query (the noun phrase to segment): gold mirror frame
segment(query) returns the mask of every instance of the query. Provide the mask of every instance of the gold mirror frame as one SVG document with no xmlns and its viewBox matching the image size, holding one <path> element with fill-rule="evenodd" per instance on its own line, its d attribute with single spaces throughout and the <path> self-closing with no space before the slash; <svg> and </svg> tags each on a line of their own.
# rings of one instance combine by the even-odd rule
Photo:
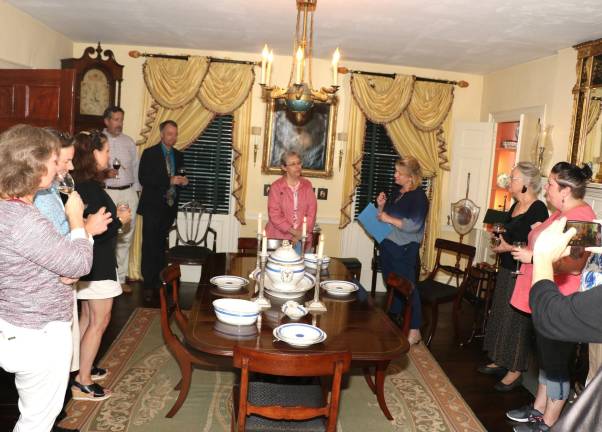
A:
<svg viewBox="0 0 602 432">
<path fill-rule="evenodd" d="M 600 148 L 588 148 L 588 137 L 593 128 L 600 119 L 600 106 L 602 91 L 602 38 L 576 45 L 572 48 L 577 49 L 576 83 L 572 90 L 573 96 L 573 106 L 568 158 L 571 162 L 576 164 L 591 163 L 594 174 L 593 183 L 602 183 L 602 142 L 591 144 Z"/>
</svg>

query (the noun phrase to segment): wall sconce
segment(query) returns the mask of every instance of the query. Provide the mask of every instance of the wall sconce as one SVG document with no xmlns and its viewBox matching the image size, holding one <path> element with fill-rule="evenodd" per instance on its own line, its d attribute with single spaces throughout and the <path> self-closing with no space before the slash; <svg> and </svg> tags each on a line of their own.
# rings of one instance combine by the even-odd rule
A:
<svg viewBox="0 0 602 432">
<path fill-rule="evenodd" d="M 347 142 L 348 138 L 348 134 L 345 132 L 339 132 L 336 136 L 338 141 L 341 143 L 339 147 L 339 173 L 341 170 L 344 151 L 343 148 L 343 143 Z"/>
<path fill-rule="evenodd" d="M 253 154 L 254 154 L 253 158 L 254 162 L 254 166 L 256 165 L 258 150 L 259 145 L 258 142 L 259 138 L 258 138 L 261 134 L 261 127 L 255 126 L 251 128 L 251 134 L 253 137 L 253 143 L 254 141 L 253 148 Z"/>
</svg>

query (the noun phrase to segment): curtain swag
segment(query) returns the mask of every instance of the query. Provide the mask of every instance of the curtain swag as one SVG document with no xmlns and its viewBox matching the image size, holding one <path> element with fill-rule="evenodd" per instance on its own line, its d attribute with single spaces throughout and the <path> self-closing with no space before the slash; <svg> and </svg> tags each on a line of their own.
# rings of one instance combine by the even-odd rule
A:
<svg viewBox="0 0 602 432">
<path fill-rule="evenodd" d="M 245 224 L 245 207 L 247 165 L 249 149 L 251 114 L 251 92 L 255 77 L 252 64 L 212 62 L 206 57 L 191 56 L 187 61 L 159 58 L 148 58 L 143 67 L 143 76 L 148 91 L 145 97 L 146 116 L 138 145 L 139 155 L 147 148 L 160 142 L 159 124 L 169 119 L 178 123 L 178 141 L 174 147 L 184 151 L 204 130 L 216 115 L 233 114 L 233 135 L 232 136 L 234 180 L 232 194 L 235 200 L 235 216 L 241 224 Z M 136 224 L 133 247 L 130 252 L 130 277 L 140 279 L 141 222 Z"/>
</svg>

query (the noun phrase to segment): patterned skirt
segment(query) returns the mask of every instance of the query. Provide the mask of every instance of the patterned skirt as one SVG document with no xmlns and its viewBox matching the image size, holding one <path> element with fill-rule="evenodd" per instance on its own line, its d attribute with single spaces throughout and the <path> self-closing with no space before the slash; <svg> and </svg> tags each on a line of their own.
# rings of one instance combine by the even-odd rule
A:
<svg viewBox="0 0 602 432">
<path fill-rule="evenodd" d="M 488 354 L 489 358 L 497 365 L 512 371 L 525 371 L 528 367 L 529 355 L 534 345 L 534 334 L 531 316 L 516 309 L 509 304 L 514 288 L 516 278 L 509 269 L 499 268 L 491 309 L 484 340 L 484 349 Z"/>
</svg>

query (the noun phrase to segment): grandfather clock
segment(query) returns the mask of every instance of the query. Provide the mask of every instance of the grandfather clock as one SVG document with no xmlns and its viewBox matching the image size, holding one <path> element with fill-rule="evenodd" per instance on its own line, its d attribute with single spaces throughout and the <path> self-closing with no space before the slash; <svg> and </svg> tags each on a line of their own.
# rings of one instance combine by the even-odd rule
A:
<svg viewBox="0 0 602 432">
<path fill-rule="evenodd" d="M 106 108 L 112 105 L 120 106 L 121 89 L 123 66 L 117 63 L 111 50 L 103 50 L 99 41 L 97 47 L 87 47 L 81 58 L 61 59 L 62 69 L 71 69 L 75 70 L 74 94 L 75 98 L 74 117 L 74 126 L 75 132 L 92 129 L 100 129 L 104 128 L 103 113 Z"/>
</svg>

